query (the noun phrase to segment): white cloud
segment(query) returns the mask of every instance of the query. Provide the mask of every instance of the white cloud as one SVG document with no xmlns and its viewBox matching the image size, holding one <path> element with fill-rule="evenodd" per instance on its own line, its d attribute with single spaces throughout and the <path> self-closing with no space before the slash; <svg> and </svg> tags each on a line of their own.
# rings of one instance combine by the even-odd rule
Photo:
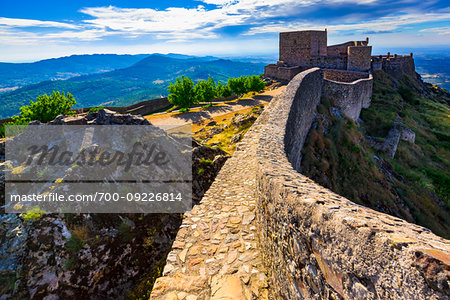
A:
<svg viewBox="0 0 450 300">
<path fill-rule="evenodd" d="M 325 28 L 332 32 L 353 31 L 357 31 L 361 32 L 368 31 L 378 31 L 383 32 L 396 30 L 403 26 L 439 21 L 450 20 L 450 13 L 443 13 L 441 14 L 432 13 L 428 14 L 411 14 L 387 17 L 382 17 L 374 21 L 364 21 L 357 23 L 350 24 L 328 25 L 324 24 L 318 26 L 317 24 L 300 22 L 294 23 L 287 23 L 281 22 L 277 24 L 272 24 L 252 27 L 246 35 L 252 35 L 260 33 L 271 33 L 295 30 L 322 30 Z"/>
<path fill-rule="evenodd" d="M 276 33 L 284 31 L 311 29 L 321 30 L 328 28 L 331 40 L 340 35 L 361 35 L 372 30 L 375 34 L 370 34 L 371 40 L 387 38 L 395 42 L 395 35 L 404 43 L 433 43 L 432 37 L 437 37 L 435 44 L 449 43 L 448 36 L 450 32 L 450 27 L 421 29 L 418 25 L 428 23 L 428 27 L 437 26 L 429 24 L 450 20 L 450 10 L 442 10 L 438 13 L 421 13 L 406 10 L 403 15 L 381 17 L 376 19 L 368 20 L 358 14 L 357 6 L 363 4 L 373 4 L 381 0 L 198 0 L 198 6 L 193 8 L 171 7 L 161 10 L 147 8 L 89 7 L 79 10 L 88 17 L 79 22 L 57 22 L 26 19 L 0 18 L 0 49 L 4 46 L 35 46 L 39 48 L 44 42 L 47 46 L 45 51 L 52 47 L 76 47 L 96 45 L 100 49 L 105 45 L 113 45 L 114 49 L 127 49 L 143 47 L 141 52 L 148 52 L 148 44 L 158 44 L 162 47 L 178 49 L 197 49 L 206 53 L 220 43 L 220 49 L 229 49 L 223 46 L 228 39 L 223 39 L 220 29 L 232 26 L 247 26 L 249 29 L 236 38 L 239 42 L 229 44 L 243 52 L 253 51 L 259 47 L 266 49 L 273 46 L 276 52 L 276 42 L 272 41 L 261 44 L 256 43 L 267 33 Z M 332 8 L 341 3 L 350 3 L 355 6 L 354 15 L 347 15 L 346 20 L 337 25 L 328 25 L 330 19 L 318 18 L 314 19 L 320 11 L 311 14 L 310 18 L 306 19 L 297 16 L 312 8 L 327 6 Z M 376 32 L 401 31 L 403 34 L 391 34 L 377 35 Z M 46 27 L 45 30 L 30 29 L 27 27 Z M 205 8 L 208 3 L 217 6 Z M 266 35 L 271 39 L 275 35 Z M 208 45 L 205 49 L 201 45 Z M 95 41 L 103 41 L 96 44 Z"/>
<path fill-rule="evenodd" d="M 75 29 L 80 28 L 76 25 L 67 23 L 48 21 L 44 21 L 28 19 L 24 19 L 10 18 L 0 17 L 0 25 L 4 25 L 12 27 L 49 27 L 62 28 Z"/>
<path fill-rule="evenodd" d="M 218 36 L 211 32 L 217 28 L 227 26 L 243 24 L 246 18 L 251 15 L 246 14 L 230 15 L 223 9 L 206 10 L 203 6 L 191 9 L 171 7 L 161 11 L 152 9 L 125 9 L 111 6 L 107 7 L 84 8 L 80 11 L 95 18 L 83 22 L 94 27 L 125 33 L 130 33 L 139 35 L 153 33 L 160 38 L 168 38 L 185 34 L 187 38 L 214 38 Z"/>
<path fill-rule="evenodd" d="M 450 27 L 438 27 L 436 28 L 429 28 L 420 30 L 420 32 L 431 33 L 437 33 L 439 35 L 450 35 Z"/>
</svg>

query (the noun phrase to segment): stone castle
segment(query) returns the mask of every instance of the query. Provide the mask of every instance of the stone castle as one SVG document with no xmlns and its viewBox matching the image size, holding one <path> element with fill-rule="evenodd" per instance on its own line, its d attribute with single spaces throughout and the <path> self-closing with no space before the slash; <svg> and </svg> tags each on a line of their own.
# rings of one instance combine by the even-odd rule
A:
<svg viewBox="0 0 450 300">
<path fill-rule="evenodd" d="M 303 145 L 317 115 L 317 108 L 325 98 L 333 99 L 331 106 L 353 120 L 357 119 L 362 107 L 369 106 L 372 89 L 372 71 L 381 69 L 396 76 L 407 74 L 415 76 L 413 56 L 372 56 L 368 40 L 327 46 L 326 30 L 280 33 L 280 62 L 266 67 L 266 76 L 290 81 L 283 93 L 271 101 L 238 145 L 235 153 L 226 162 L 213 183 L 198 205 L 184 215 L 182 224 L 169 254 L 161 277 L 155 282 L 150 299 L 154 300 L 173 299 L 199 300 L 208 299 L 449 299 L 450 265 L 450 241 L 437 236 L 425 228 L 357 204 L 319 185 L 300 172 Z M 397 120 L 391 134 L 393 140 L 403 139 L 413 142 L 414 136 Z"/>
<path fill-rule="evenodd" d="M 368 45 L 369 37 L 364 41 L 350 41 L 342 44 L 327 46 L 327 31 L 306 31 L 284 32 L 280 33 L 279 42 L 279 61 L 275 64 L 270 64 L 265 67 L 265 74 L 266 76 L 289 81 L 296 75 L 301 72 L 313 67 L 318 67 L 322 69 L 337 70 L 352 72 L 369 72 L 372 70 L 384 70 L 390 73 L 408 73 L 414 75 L 415 69 L 412 53 L 408 56 L 388 55 L 372 56 L 372 47 Z M 348 79 L 354 79 L 358 78 L 358 74 L 351 74 L 347 73 Z"/>
</svg>

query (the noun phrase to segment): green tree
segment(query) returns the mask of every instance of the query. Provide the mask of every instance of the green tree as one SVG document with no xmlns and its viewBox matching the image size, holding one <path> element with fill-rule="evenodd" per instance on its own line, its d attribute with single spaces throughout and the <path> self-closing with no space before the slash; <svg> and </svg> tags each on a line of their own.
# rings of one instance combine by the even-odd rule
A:
<svg viewBox="0 0 450 300">
<path fill-rule="evenodd" d="M 220 82 L 219 82 L 216 87 L 216 93 L 217 97 L 228 97 L 232 95 L 232 93 L 228 85 L 224 85 Z"/>
<path fill-rule="evenodd" d="M 216 96 L 216 86 L 214 81 L 213 78 L 208 78 L 206 81 L 204 80 L 199 81 L 195 86 L 194 89 L 195 96 L 197 101 L 200 102 L 210 102 L 211 104 L 211 100 Z"/>
<path fill-rule="evenodd" d="M 251 91 L 258 92 L 262 91 L 263 90 L 265 86 L 265 82 L 262 80 L 260 76 L 256 75 L 251 75 L 253 76 L 246 77 L 245 87 L 247 92 Z"/>
<path fill-rule="evenodd" d="M 243 94 L 247 91 L 246 90 L 245 84 L 246 80 L 245 76 L 240 76 L 242 77 L 230 78 L 228 80 L 228 85 L 232 93 L 238 95 Z"/>
<path fill-rule="evenodd" d="M 176 79 L 175 83 L 170 83 L 168 90 L 170 94 L 169 93 L 168 99 L 171 104 L 184 108 L 188 108 L 194 104 L 195 99 L 194 88 L 194 84 L 191 78 L 182 76 Z"/>
<path fill-rule="evenodd" d="M 20 107 L 21 114 L 21 118 L 32 121 L 36 120 L 40 121 L 44 123 L 48 122 L 52 120 L 57 116 L 63 114 L 67 114 L 72 106 L 76 104 L 75 98 L 69 93 L 68 94 L 53 91 L 52 95 L 49 96 L 45 94 L 38 97 L 36 101 L 30 101 L 30 105 Z"/>
</svg>

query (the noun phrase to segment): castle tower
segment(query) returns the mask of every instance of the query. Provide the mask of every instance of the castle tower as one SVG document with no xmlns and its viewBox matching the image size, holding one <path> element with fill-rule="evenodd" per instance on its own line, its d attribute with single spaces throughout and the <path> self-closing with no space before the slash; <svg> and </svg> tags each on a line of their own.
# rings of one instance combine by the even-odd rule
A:
<svg viewBox="0 0 450 300">
<path fill-rule="evenodd" d="M 348 57 L 347 66 L 347 71 L 355 71 L 366 72 L 370 70 L 371 66 L 371 54 L 372 46 L 349 46 L 347 50 Z"/>
<path fill-rule="evenodd" d="M 299 66 L 308 65 L 311 58 L 321 56 L 327 56 L 327 31 L 310 31 L 282 32 L 279 39 L 279 60 L 289 66 Z"/>
</svg>

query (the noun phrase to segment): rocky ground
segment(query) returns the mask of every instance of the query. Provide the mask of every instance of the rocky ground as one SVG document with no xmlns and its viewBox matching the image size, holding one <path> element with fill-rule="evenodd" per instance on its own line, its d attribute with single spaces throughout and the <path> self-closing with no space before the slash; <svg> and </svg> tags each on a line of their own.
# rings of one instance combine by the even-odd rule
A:
<svg viewBox="0 0 450 300">
<path fill-rule="evenodd" d="M 86 299 L 111 298 L 117 299 L 124 298 L 148 298 L 153 282 L 159 275 L 165 262 L 166 256 L 181 224 L 181 215 L 177 214 L 44 214 L 37 213 L 17 214 L 2 214 L 0 216 L 0 283 L 0 299 L 16 298 L 49 299 L 64 299 L 70 297 L 81 297 Z M 194 134 L 193 149 L 193 203 L 197 204 L 211 184 L 229 155 L 220 145 L 225 146 L 233 145 L 241 139 L 243 134 L 254 121 L 261 107 L 257 107 L 249 114 L 237 114 L 230 122 L 227 132 L 237 132 L 225 143 L 207 144 L 215 135 L 223 133 L 222 124 L 210 124 Z M 100 112 L 75 116 L 59 116 L 50 123 L 57 125 L 85 125 L 89 124 L 124 125 L 149 125 L 148 121 L 140 116 L 122 115 L 106 110 Z M 2 164 L 2 178 L 0 195 L 4 196 L 3 171 L 6 164 Z"/>
</svg>

